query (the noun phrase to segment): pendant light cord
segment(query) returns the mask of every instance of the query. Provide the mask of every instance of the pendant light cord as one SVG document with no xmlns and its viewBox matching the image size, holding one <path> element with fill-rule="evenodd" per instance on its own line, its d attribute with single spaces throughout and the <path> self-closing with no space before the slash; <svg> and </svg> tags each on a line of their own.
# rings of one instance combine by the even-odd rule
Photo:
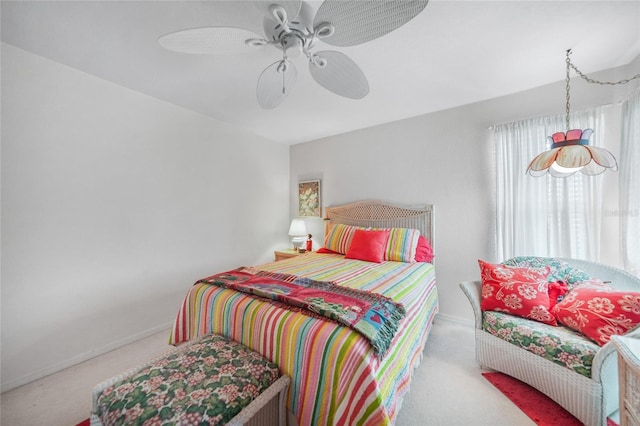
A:
<svg viewBox="0 0 640 426">
<path fill-rule="evenodd" d="M 569 117 L 570 115 L 570 70 L 572 69 L 582 78 L 589 83 L 603 85 L 613 85 L 626 84 L 636 79 L 640 78 L 640 74 L 636 74 L 636 75 L 632 77 L 627 79 L 623 79 L 615 82 L 601 81 L 595 80 L 590 78 L 579 70 L 570 60 L 571 49 L 566 50 L 566 129 L 568 133 L 570 129 L 570 121 Z"/>
<path fill-rule="evenodd" d="M 566 50 L 566 111 L 565 109 L 566 115 L 566 133 L 568 133 L 570 129 L 570 75 L 571 63 L 570 59 L 571 49 Z"/>
</svg>

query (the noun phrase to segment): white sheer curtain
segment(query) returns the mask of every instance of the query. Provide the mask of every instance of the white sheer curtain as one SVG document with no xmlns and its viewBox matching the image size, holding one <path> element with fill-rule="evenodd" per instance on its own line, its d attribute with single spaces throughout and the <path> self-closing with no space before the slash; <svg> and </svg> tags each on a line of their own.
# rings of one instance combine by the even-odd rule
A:
<svg viewBox="0 0 640 426">
<path fill-rule="evenodd" d="M 493 126 L 493 137 L 496 161 L 496 254 L 499 260 L 522 255 L 578 258 L 599 261 L 600 232 L 602 212 L 602 179 L 578 173 L 569 178 L 554 178 L 547 175 L 535 178 L 525 173 L 530 161 L 538 154 L 550 148 L 546 137 L 558 131 L 566 131 L 565 115 L 556 115 Z M 605 123 L 603 109 L 600 107 L 570 114 L 571 128 L 593 128 L 594 132 L 589 143 L 598 146 L 603 137 Z"/>
<path fill-rule="evenodd" d="M 619 162 L 620 166 L 620 229 L 621 251 L 625 270 L 626 270 L 640 277 L 640 88 L 622 104 L 621 151 Z"/>
</svg>

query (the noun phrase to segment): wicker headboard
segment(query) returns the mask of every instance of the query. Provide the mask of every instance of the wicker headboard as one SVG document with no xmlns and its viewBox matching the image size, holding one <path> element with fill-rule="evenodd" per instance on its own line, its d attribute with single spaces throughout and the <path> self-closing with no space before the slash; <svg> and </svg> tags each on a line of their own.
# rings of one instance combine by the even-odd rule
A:
<svg viewBox="0 0 640 426">
<path fill-rule="evenodd" d="M 418 229 L 430 242 L 434 247 L 434 206 L 429 204 L 425 205 L 399 205 L 377 200 L 365 200 L 339 206 L 325 208 L 325 235 L 327 234 L 330 226 L 337 224 L 345 224 L 365 227 L 386 228 L 405 228 Z"/>
</svg>

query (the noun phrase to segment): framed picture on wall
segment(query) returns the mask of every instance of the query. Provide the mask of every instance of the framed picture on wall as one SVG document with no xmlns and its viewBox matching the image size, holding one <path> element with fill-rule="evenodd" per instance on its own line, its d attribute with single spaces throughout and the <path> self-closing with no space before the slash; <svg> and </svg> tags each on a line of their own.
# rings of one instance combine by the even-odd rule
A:
<svg viewBox="0 0 640 426">
<path fill-rule="evenodd" d="M 299 182 L 298 187 L 298 216 L 303 217 L 321 217 L 321 211 L 320 186 L 320 180 L 312 180 L 310 181 Z"/>
</svg>

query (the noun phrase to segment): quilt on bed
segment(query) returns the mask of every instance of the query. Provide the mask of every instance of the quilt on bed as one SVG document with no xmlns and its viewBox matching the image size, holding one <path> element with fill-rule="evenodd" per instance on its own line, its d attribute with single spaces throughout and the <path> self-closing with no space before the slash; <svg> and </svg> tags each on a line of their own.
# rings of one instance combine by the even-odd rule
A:
<svg viewBox="0 0 640 426">
<path fill-rule="evenodd" d="M 262 297 L 285 304 L 291 310 L 304 310 L 309 314 L 316 314 L 345 325 L 361 334 L 369 341 L 377 355 L 381 357 L 385 355 L 397 330 L 399 322 L 406 313 L 403 305 L 377 293 L 350 288 L 326 281 L 319 281 L 293 275 L 259 270 L 254 268 L 241 267 L 234 270 L 216 274 L 197 282 L 210 284 Z"/>
<path fill-rule="evenodd" d="M 342 255 L 311 254 L 255 267 L 259 270 L 293 275 L 319 281 L 330 281 L 349 288 L 379 293 L 403 305 L 406 311 L 386 356 L 381 359 L 377 357 L 370 343 L 359 333 L 332 321 L 298 311 L 291 311 L 281 305 L 232 290 L 204 283 L 198 283 L 190 288 L 178 313 L 169 343 L 177 344 L 208 333 L 223 334 L 255 350 L 279 366 L 282 373 L 293 377 L 286 406 L 301 425 L 363 424 L 379 425 L 392 423 L 396 415 L 401 397 L 407 390 L 413 366 L 419 361 L 434 316 L 438 308 L 434 268 L 430 263 L 385 262 L 381 264 L 345 259 Z"/>
</svg>

